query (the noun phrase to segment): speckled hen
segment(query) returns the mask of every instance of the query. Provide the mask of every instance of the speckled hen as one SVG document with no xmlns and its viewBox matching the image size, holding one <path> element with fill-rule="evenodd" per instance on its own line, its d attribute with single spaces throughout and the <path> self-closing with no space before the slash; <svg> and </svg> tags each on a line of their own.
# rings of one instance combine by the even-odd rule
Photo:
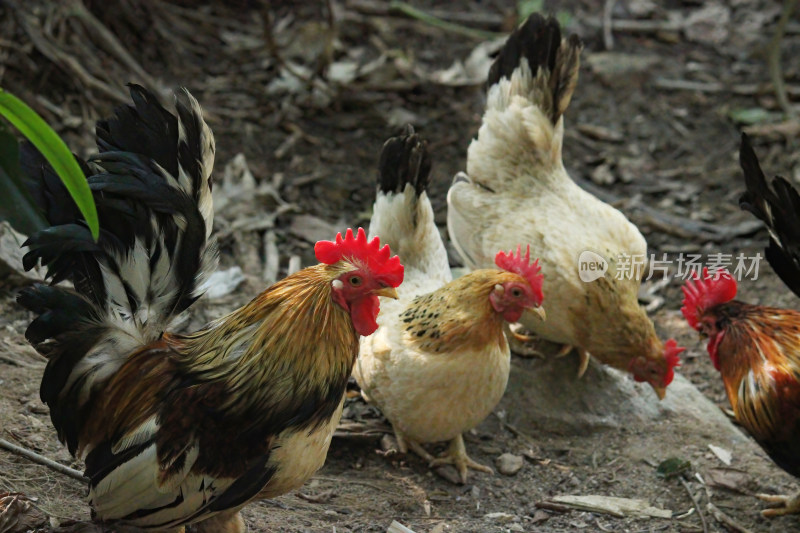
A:
<svg viewBox="0 0 800 533">
<path fill-rule="evenodd" d="M 381 155 L 378 191 L 369 231 L 397 249 L 406 269 L 405 280 L 397 301 L 383 301 L 378 330 L 362 340 L 360 355 L 353 372 L 365 398 L 379 407 L 391 422 L 402 451 L 411 449 L 434 465 L 454 463 L 462 481 L 466 483 L 468 468 L 491 472 L 490 468 L 473 461 L 466 453 L 462 433 L 478 425 L 498 403 L 506 387 L 510 364 L 510 351 L 503 332 L 503 322 L 518 320 L 523 311 L 531 309 L 543 318 L 541 280 L 537 264 L 522 252 L 497 254 L 497 269 L 482 269 L 453 280 L 445 251 L 426 190 L 431 163 L 425 144 L 411 130 L 406 135 L 388 140 Z M 434 458 L 421 444 L 450 440 L 450 447 L 442 457 Z"/>
</svg>

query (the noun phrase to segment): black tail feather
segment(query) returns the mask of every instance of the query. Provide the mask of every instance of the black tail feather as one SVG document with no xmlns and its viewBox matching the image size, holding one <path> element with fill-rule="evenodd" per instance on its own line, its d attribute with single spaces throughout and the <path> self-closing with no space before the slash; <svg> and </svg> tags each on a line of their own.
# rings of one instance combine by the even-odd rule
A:
<svg viewBox="0 0 800 533">
<path fill-rule="evenodd" d="M 20 146 L 20 166 L 26 178 L 26 184 L 33 199 L 40 208 L 49 224 L 53 226 L 74 223 L 82 220 L 82 216 L 63 183 L 42 154 L 29 142 L 23 142 Z M 78 156 L 74 156 L 86 176 L 90 175 L 95 171 L 87 163 Z"/>
<path fill-rule="evenodd" d="M 184 310 L 201 295 L 201 286 L 216 264 L 216 248 L 209 238 L 213 214 L 209 178 L 214 155 L 213 136 L 204 122 L 199 105 L 186 90 L 179 91 L 176 103 L 177 116 L 167 111 L 144 89 L 131 85 L 132 105 L 118 107 L 113 117 L 98 122 L 96 132 L 100 153 L 87 163 L 79 160 L 96 203 L 100 225 L 100 238 L 95 242 L 67 191 L 45 159 L 31 146 L 22 147 L 22 163 L 33 196 L 52 226 L 29 237 L 23 263 L 28 270 L 41 261 L 52 284 L 69 279 L 75 290 L 39 285 L 20 292 L 17 302 L 38 315 L 26 331 L 27 338 L 39 352 L 50 358 L 41 383 L 41 398 L 49 405 L 54 426 L 74 454 L 78 443 L 78 437 L 100 383 L 114 374 L 130 353 L 160 337 L 175 316 Z"/>
<path fill-rule="evenodd" d="M 555 68 L 558 49 L 561 44 L 562 38 L 559 23 L 555 18 L 551 17 L 546 18 L 538 13 L 534 13 L 520 26 L 511 33 L 491 67 L 487 81 L 488 86 L 496 84 L 503 78 L 510 78 L 514 70 L 518 68 L 523 57 L 527 59 L 532 72 L 534 73 L 540 68 L 545 68 L 552 72 Z"/>
<path fill-rule="evenodd" d="M 562 35 L 558 21 L 553 17 L 545 17 L 538 13 L 533 13 L 528 19 L 511 33 L 492 65 L 487 80 L 487 86 L 491 87 L 497 84 L 503 79 L 511 79 L 514 72 L 520 67 L 523 58 L 526 59 L 534 79 L 533 83 L 538 86 L 540 92 L 527 95 L 536 99 L 536 103 L 548 116 L 553 124 L 556 124 L 568 105 L 577 83 L 580 53 L 583 45 L 579 37 L 573 34 L 566 41 L 562 41 Z M 543 83 L 535 80 L 540 70 L 545 72 Z M 526 88 L 531 91 L 533 86 Z M 542 92 L 548 92 L 547 97 Z"/>
<path fill-rule="evenodd" d="M 432 164 L 430 154 L 427 149 L 427 141 L 423 140 L 414 131 L 412 126 L 408 125 L 403 135 L 390 138 L 385 142 L 380 156 L 379 167 L 378 187 L 381 192 L 388 193 L 392 192 L 399 193 L 404 191 L 407 184 L 412 184 L 418 197 L 428 186 Z"/>
<path fill-rule="evenodd" d="M 25 336 L 37 350 L 49 359 L 40 386 L 40 398 L 50 406 L 51 418 L 62 441 L 67 443 L 71 453 L 75 453 L 78 441 L 78 433 L 80 426 L 80 395 L 84 379 L 79 379 L 71 384 L 68 390 L 64 390 L 70 377 L 72 369 L 101 338 L 107 331 L 94 304 L 73 291 L 41 284 L 36 284 L 19 292 L 17 302 L 22 306 L 38 315 L 26 330 Z M 72 395 L 72 401 L 67 400 Z"/>
<path fill-rule="evenodd" d="M 765 223 L 770 233 L 770 242 L 765 251 L 765 256 L 775 272 L 796 295 L 800 296 L 800 196 L 795 188 L 783 177 L 777 176 L 772 180 L 771 187 L 761 169 L 759 162 L 746 134 L 742 134 L 740 149 L 740 164 L 745 178 L 746 192 L 740 197 L 739 202 L 741 208 L 750 212 Z"/>
<path fill-rule="evenodd" d="M 204 150 L 200 148 L 204 125 L 186 90 L 179 93 L 177 108 L 186 133 L 182 136 L 178 118 L 162 107 L 154 96 L 138 85 L 129 85 L 134 105 L 119 106 L 112 118 L 98 121 L 96 129 L 99 154 L 86 163 L 81 161 L 97 206 L 101 230 L 99 242 L 93 243 L 80 214 L 53 170 L 35 148 L 27 146 L 23 154 L 23 167 L 27 172 L 34 197 L 45 212 L 53 227 L 31 237 L 27 243 L 31 247 L 25 257 L 25 268 L 31 268 L 39 259 L 45 264 L 54 283 L 67 279 L 73 282 L 77 290 L 105 309 L 108 295 L 101 272 L 135 249 L 138 240 L 151 256 L 161 256 L 166 250 L 172 257 L 170 271 L 150 274 L 177 277 L 176 288 L 170 290 L 171 300 L 162 307 L 171 315 L 182 311 L 196 299 L 206 247 L 208 223 L 197 206 L 204 186 Z M 145 294 L 130 299 L 133 312 Z M 180 182 L 182 176 L 191 180 L 190 184 Z M 210 142 L 213 156 L 213 135 Z"/>
<path fill-rule="evenodd" d="M 141 86 L 129 83 L 130 94 L 134 105 L 122 105 L 115 108 L 113 117 L 97 121 L 96 132 L 97 145 L 100 152 L 126 152 L 145 155 L 167 171 L 170 176 L 178 176 L 178 160 L 174 154 L 178 143 L 178 119 L 160 105 L 156 97 Z"/>
</svg>

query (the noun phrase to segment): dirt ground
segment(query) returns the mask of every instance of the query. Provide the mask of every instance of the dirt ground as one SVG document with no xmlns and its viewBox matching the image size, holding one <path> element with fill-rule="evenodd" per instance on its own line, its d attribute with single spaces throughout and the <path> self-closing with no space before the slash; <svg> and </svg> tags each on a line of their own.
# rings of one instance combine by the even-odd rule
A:
<svg viewBox="0 0 800 533">
<path fill-rule="evenodd" d="M 264 287 L 264 272 L 277 250 L 280 277 L 294 256 L 311 265 L 313 240 L 348 226 L 367 225 L 373 200 L 376 159 L 383 141 L 409 121 L 430 141 L 435 163 L 430 193 L 444 237 L 447 188 L 453 175 L 465 165 L 466 147 L 480 125 L 484 87 L 467 72 L 443 74 L 456 61 L 464 61 L 487 36 L 466 35 L 388 9 L 388 2 L 345 0 L 333 2 L 274 2 L 267 18 L 272 31 L 264 34 L 264 12 L 255 1 L 218 4 L 182 2 L 86 1 L 91 17 L 53 3 L 4 1 L 0 5 L 0 85 L 28 100 L 82 154 L 91 148 L 93 121 L 125 98 L 123 82 L 143 80 L 140 73 L 110 47 L 93 24 L 104 25 L 161 88 L 188 87 L 206 110 L 217 140 L 217 228 L 222 246 L 222 267 L 241 266 L 246 279 L 233 293 L 196 305 L 190 327 L 237 307 Z M 525 414 L 526 376 L 548 363 L 515 357 L 508 392 L 496 412 L 466 438 L 471 457 L 489 465 L 505 451 L 525 457 L 522 469 L 512 476 L 473 473 L 467 485 L 456 485 L 431 472 L 418 457 L 383 457 L 377 435 L 334 438 L 326 465 L 300 492 L 248 506 L 244 513 L 251 531 L 324 532 L 386 531 L 393 519 L 419 533 L 534 531 L 694 532 L 711 531 L 778 532 L 800 530 L 799 518 L 763 519 L 753 492 L 791 493 L 798 484 L 749 443 L 719 443 L 708 429 L 667 416 L 638 425 L 558 431 L 544 430 Z M 770 0 L 688 1 L 619 0 L 611 2 L 612 42 L 604 37 L 603 1 L 568 0 L 543 3 L 585 41 L 579 85 L 566 115 L 565 164 L 575 180 L 625 212 L 641 228 L 654 254 L 724 253 L 752 255 L 762 250 L 766 237 L 736 205 L 742 186 L 736 157 L 740 129 L 748 127 L 766 172 L 800 177 L 796 122 L 783 122 L 765 58 L 783 5 Z M 23 281 L 14 276 L 0 283 L 0 437 L 80 470 L 59 443 L 37 394 L 44 362 L 25 342 L 23 334 L 30 317 L 12 301 Z M 88 519 L 83 484 L 0 449 L 0 491 L 23 492 L 55 522 Z M 680 279 L 649 288 L 658 331 L 688 347 L 680 373 L 723 409 L 728 407 L 722 385 L 704 349 L 679 316 Z M 442 0 L 417 0 L 409 4 L 480 31 L 504 33 L 517 21 L 517 3 L 509 0 L 466 0 L 457 6 Z M 671 519 L 625 518 L 540 505 L 554 496 L 587 494 L 639 498 L 674 513 Z M 797 308 L 795 298 L 762 261 L 757 280 L 740 284 L 740 298 L 753 302 Z M 800 94 L 800 25 L 792 18 L 781 45 L 783 73 L 790 99 Z M 378 427 L 380 413 L 351 400 L 344 415 L 352 427 Z M 657 476 L 657 465 L 672 456 L 692 463 L 683 479 Z M 712 441 L 734 452 L 730 469 L 707 449 Z M 242 187 L 243 164 L 231 162 L 241 152 L 255 181 Z M 706 508 L 709 501 L 737 526 Z"/>
</svg>

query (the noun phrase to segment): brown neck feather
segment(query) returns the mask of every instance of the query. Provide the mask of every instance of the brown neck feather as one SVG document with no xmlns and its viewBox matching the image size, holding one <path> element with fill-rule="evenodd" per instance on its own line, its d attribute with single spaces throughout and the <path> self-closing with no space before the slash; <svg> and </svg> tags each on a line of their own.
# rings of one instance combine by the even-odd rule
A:
<svg viewBox="0 0 800 533">
<path fill-rule="evenodd" d="M 331 282 L 340 273 L 336 266 L 318 265 L 305 269 L 274 284 L 242 308 L 216 321 L 197 333 L 180 338 L 181 352 L 193 358 L 186 364 L 208 376 L 223 378 L 233 385 L 256 387 L 277 375 L 289 374 L 300 389 L 334 379 L 348 379 L 358 352 L 358 339 L 348 312 L 331 300 Z"/>
<path fill-rule="evenodd" d="M 463 348 L 474 348 L 491 344 L 507 345 L 503 332 L 503 317 L 495 311 L 490 302 L 489 295 L 496 284 L 515 279 L 520 279 L 518 275 L 502 271 L 487 269 L 475 271 L 450 282 L 436 291 L 416 298 L 400 316 L 401 320 L 407 324 L 406 329 L 412 340 L 422 349 L 432 352 L 439 353 L 456 351 Z"/>
</svg>

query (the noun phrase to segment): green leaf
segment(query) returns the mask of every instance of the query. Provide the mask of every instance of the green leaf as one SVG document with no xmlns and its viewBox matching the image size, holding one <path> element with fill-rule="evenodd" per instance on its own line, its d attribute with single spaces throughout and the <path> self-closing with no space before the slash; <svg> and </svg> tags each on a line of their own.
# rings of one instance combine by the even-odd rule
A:
<svg viewBox="0 0 800 533">
<path fill-rule="evenodd" d="M 678 476 L 691 470 L 691 465 L 690 461 L 677 457 L 670 457 L 659 464 L 657 468 L 657 475 L 666 479 L 670 479 Z"/>
<path fill-rule="evenodd" d="M 98 216 L 91 192 L 83 172 L 72 154 L 58 134 L 34 111 L 22 101 L 10 93 L 0 88 L 0 115 L 4 116 L 14 126 L 37 148 L 47 160 L 61 179 L 84 217 L 94 239 L 98 240 L 99 228 Z"/>
<path fill-rule="evenodd" d="M 728 117 L 738 124 L 746 125 L 750 125 L 773 122 L 777 122 L 782 118 L 782 114 L 777 112 L 772 112 L 762 108 L 755 107 L 753 108 L 736 108 L 728 111 Z"/>
<path fill-rule="evenodd" d="M 29 235 L 47 227 L 47 222 L 28 192 L 19 163 L 19 144 L 16 138 L 4 124 L 0 123 L 0 220 L 7 220 L 16 230 Z"/>
</svg>

